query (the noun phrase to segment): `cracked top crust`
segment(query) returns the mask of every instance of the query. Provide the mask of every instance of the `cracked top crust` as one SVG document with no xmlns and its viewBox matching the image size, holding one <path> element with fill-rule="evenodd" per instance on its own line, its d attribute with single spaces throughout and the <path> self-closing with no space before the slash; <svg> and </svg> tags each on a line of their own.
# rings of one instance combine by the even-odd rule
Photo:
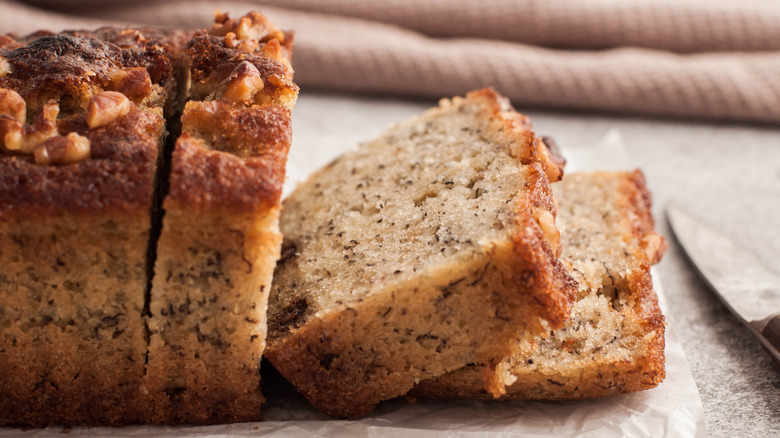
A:
<svg viewBox="0 0 780 438">
<path fill-rule="evenodd" d="M 0 42 L 0 56 L 7 67 L 0 74 L 0 87 L 16 90 L 27 102 L 29 118 L 42 105 L 52 99 L 57 100 L 65 116 L 85 110 L 91 97 L 99 92 L 109 88 L 113 77 L 119 70 L 141 66 L 148 71 L 152 84 L 164 86 L 175 77 L 176 57 L 181 55 L 188 33 L 181 31 L 171 31 L 146 29 L 146 35 L 143 30 L 110 28 L 102 28 L 95 31 L 69 31 L 56 35 L 40 32 L 15 40 L 11 37 L 4 37 L 4 42 Z"/>
</svg>

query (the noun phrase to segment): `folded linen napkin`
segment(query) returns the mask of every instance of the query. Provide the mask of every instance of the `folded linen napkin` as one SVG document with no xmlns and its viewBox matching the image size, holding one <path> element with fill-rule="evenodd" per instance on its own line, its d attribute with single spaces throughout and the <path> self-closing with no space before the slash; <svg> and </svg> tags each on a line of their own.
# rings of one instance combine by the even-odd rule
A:
<svg viewBox="0 0 780 438">
<path fill-rule="evenodd" d="M 517 108 L 531 107 L 780 124 L 780 8 L 776 3 L 759 0 L 687 0 L 589 1 L 433 0 L 425 2 L 414 0 L 333 0 L 326 2 L 309 0 L 125 2 L 116 0 L 36 0 L 34 6 L 0 0 L 0 33 L 25 34 L 43 27 L 56 31 L 66 28 L 93 27 L 104 24 L 148 24 L 197 28 L 209 26 L 215 7 L 239 16 L 251 8 L 260 10 L 284 28 L 296 29 L 295 77 L 301 88 L 419 97 L 445 97 L 488 85 L 510 97 Z"/>
</svg>

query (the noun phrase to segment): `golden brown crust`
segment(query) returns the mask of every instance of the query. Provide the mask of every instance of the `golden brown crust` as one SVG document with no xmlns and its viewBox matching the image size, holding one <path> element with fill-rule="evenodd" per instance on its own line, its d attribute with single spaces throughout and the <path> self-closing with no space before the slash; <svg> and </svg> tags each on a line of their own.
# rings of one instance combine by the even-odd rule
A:
<svg viewBox="0 0 780 438">
<path fill-rule="evenodd" d="M 0 156 L 0 217 L 15 217 L 25 215 L 52 214 L 60 212 L 79 212 L 87 214 L 99 214 L 108 210 L 138 211 L 148 209 L 151 201 L 153 175 L 159 139 L 163 128 L 162 118 L 152 113 L 133 107 L 128 114 L 105 126 L 95 129 L 88 129 L 83 114 L 59 121 L 59 132 L 64 135 L 70 132 L 76 132 L 89 138 L 91 147 L 91 158 L 70 165 L 58 166 L 36 165 L 30 156 Z"/>
<path fill-rule="evenodd" d="M 204 140 L 209 148 L 243 158 L 254 157 L 266 158 L 283 167 L 291 141 L 290 110 L 277 106 L 255 106 L 248 108 L 238 108 L 225 101 L 214 101 L 210 102 L 189 102 L 182 117 L 183 131 Z"/>
<path fill-rule="evenodd" d="M 193 32 L 176 29 L 168 29 L 147 27 L 131 28 L 103 27 L 93 31 L 77 30 L 64 32 L 61 34 L 87 39 L 96 39 L 110 44 L 119 48 L 122 57 L 115 61 L 123 67 L 144 67 L 149 73 L 153 83 L 162 84 L 174 78 L 176 64 L 181 62 L 186 54 L 186 45 Z"/>
<path fill-rule="evenodd" d="M 552 164 L 548 173 L 548 177 L 550 178 L 550 182 L 556 182 L 563 178 L 566 160 L 556 142 L 550 136 L 537 137 L 540 143 L 537 147 L 541 149 L 543 154 L 546 154 L 549 160 Z"/>
<path fill-rule="evenodd" d="M 185 132 L 177 142 L 173 154 L 169 194 L 165 202 L 165 209 L 175 205 L 181 208 L 196 210 L 227 208 L 233 211 L 252 211 L 278 204 L 284 179 L 286 159 L 291 142 L 291 127 L 289 110 L 276 106 L 256 106 L 239 110 L 224 102 L 190 103 L 183 117 Z M 222 149 L 213 150 L 209 146 Z"/>
<path fill-rule="evenodd" d="M 652 197 L 647 187 L 645 177 L 641 170 L 637 169 L 628 174 L 621 182 L 620 190 L 623 210 L 630 224 L 631 234 L 626 240 L 637 241 L 642 245 L 648 235 L 654 235 L 660 242 L 650 258 L 646 252 L 634 255 L 639 261 L 639 267 L 629 277 L 630 288 L 633 292 L 630 298 L 637 313 L 647 320 L 649 330 L 656 330 L 659 323 L 663 334 L 663 322 L 656 294 L 653 290 L 652 281 L 649 270 L 651 265 L 657 263 L 661 258 L 667 247 L 665 239 L 661 235 L 654 233 L 654 221 L 652 213 Z M 663 356 L 663 344 L 660 352 Z"/>
</svg>

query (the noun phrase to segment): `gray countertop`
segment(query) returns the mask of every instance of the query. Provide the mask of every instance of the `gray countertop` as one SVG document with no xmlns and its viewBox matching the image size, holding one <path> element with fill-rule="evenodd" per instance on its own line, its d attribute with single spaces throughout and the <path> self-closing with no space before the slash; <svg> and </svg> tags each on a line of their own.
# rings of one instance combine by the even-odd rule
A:
<svg viewBox="0 0 780 438">
<path fill-rule="evenodd" d="M 657 229 L 669 240 L 670 248 L 658 267 L 670 307 L 667 318 L 680 338 L 701 396 L 708 433 L 713 437 L 780 437 L 780 371 L 752 336 L 712 293 L 694 271 L 676 243 L 663 214 L 663 207 L 673 199 L 755 252 L 766 264 L 780 274 L 780 268 L 770 262 L 780 259 L 780 129 L 739 125 L 677 122 L 535 111 L 519 110 L 529 115 L 538 133 L 552 136 L 570 157 L 604 155 L 604 169 L 620 166 L 639 167 L 644 171 L 653 197 Z M 297 172 L 309 172 L 315 168 L 302 168 L 295 158 L 295 144 L 305 142 L 318 145 L 319 156 L 306 162 L 324 164 L 349 145 L 373 138 L 390 124 L 403 120 L 436 103 L 329 95 L 304 92 L 299 100 L 294 117 L 294 139 L 290 165 Z M 618 160 L 606 151 L 592 149 L 617 135 L 625 146 L 625 156 Z"/>
</svg>

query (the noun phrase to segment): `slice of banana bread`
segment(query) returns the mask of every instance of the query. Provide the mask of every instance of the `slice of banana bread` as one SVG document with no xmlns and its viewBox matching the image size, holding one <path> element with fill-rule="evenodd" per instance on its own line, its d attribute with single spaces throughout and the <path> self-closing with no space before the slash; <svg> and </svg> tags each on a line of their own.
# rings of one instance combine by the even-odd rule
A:
<svg viewBox="0 0 780 438">
<path fill-rule="evenodd" d="M 370 412 L 379 401 L 406 394 L 418 380 L 434 377 L 474 362 L 490 363 L 515 351 L 519 334 L 541 332 L 540 316 L 559 328 L 568 316 L 576 287 L 554 254 L 558 236 L 554 224 L 555 210 L 546 172 L 561 172 L 535 137 L 526 118 L 512 110 L 507 101 L 488 88 L 460 98 L 442 101 L 439 107 L 388 130 L 376 140 L 338 158 L 305 181 L 285 200 L 281 223 L 284 242 L 269 302 L 269 337 L 266 355 L 277 369 L 318 409 L 335 416 L 353 418 Z M 503 381 L 489 369 L 484 377 L 499 387 Z"/>
<path fill-rule="evenodd" d="M 281 32 L 269 32 L 270 25 L 260 14 L 252 13 L 237 21 L 219 13 L 213 31 L 223 36 L 200 33 L 187 45 L 192 61 L 193 88 L 181 120 L 183 133 L 176 143 L 171 157 L 170 188 L 163 205 L 165 211 L 157 251 L 150 301 L 149 329 L 151 334 L 146 381 L 155 405 L 153 423 L 215 423 L 259 420 L 262 398 L 259 368 L 266 341 L 266 305 L 274 268 L 280 252 L 279 205 L 287 155 L 291 142 L 290 110 L 297 95 L 289 63 L 291 37 Z"/>
<path fill-rule="evenodd" d="M 653 231 L 650 198 L 641 171 L 584 173 L 569 175 L 553 188 L 559 207 L 563 255 L 570 272 L 579 284 L 577 301 L 574 305 L 571 318 L 562 328 L 549 330 L 545 336 L 520 338 L 520 351 L 505 360 L 505 366 L 516 380 L 507 389 L 503 399 L 529 400 L 580 399 L 644 390 L 658 385 L 664 379 L 664 319 L 658 307 L 649 271 L 650 265 L 659 261 L 666 247 L 664 239 Z M 462 398 L 493 399 L 481 379 L 481 365 L 471 365 L 436 379 L 423 381 L 412 391 L 411 395 L 435 398 Z"/>
</svg>

